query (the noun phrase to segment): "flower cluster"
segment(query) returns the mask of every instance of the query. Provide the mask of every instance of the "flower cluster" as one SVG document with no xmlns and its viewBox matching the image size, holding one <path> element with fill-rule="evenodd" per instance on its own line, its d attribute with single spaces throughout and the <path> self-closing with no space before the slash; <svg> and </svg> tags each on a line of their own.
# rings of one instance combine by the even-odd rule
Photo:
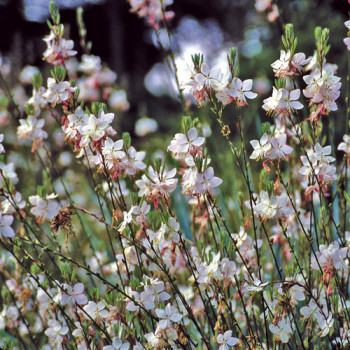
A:
<svg viewBox="0 0 350 350">
<path fill-rule="evenodd" d="M 216 97 L 224 106 L 232 102 L 233 102 L 239 106 L 243 106 L 247 104 L 247 99 L 254 99 L 258 95 L 251 91 L 253 83 L 252 79 L 247 79 L 242 82 L 238 77 L 233 76 L 231 80 L 229 78 L 229 73 L 220 69 L 222 68 L 210 68 L 207 63 L 203 62 L 199 65 L 195 65 L 194 72 L 192 72 L 189 80 L 182 83 L 183 88 L 192 92 L 194 97 L 201 107 L 204 107 L 203 103 L 208 97 L 211 98 L 214 93 Z"/>
<path fill-rule="evenodd" d="M 166 1 L 158 0 L 128 0 L 130 4 L 132 12 L 136 12 L 140 18 L 145 17 L 149 25 L 158 30 L 162 21 L 168 21 L 172 19 L 175 15 L 173 11 L 167 11 L 164 9 L 168 6 L 172 5 L 173 0 L 164 0 Z"/>
</svg>

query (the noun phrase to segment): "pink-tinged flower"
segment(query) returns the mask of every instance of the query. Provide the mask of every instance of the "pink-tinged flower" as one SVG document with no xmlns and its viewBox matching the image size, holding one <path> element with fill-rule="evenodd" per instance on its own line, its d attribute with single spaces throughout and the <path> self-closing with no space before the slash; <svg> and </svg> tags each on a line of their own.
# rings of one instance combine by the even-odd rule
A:
<svg viewBox="0 0 350 350">
<path fill-rule="evenodd" d="M 271 10 L 267 15 L 267 20 L 272 23 L 276 21 L 279 16 L 279 12 L 278 7 L 276 4 L 273 4 L 271 8 Z"/>
<path fill-rule="evenodd" d="M 320 183 L 321 186 L 331 183 L 336 180 L 338 176 L 337 177 L 336 171 L 336 167 L 332 165 L 325 165 L 321 167 L 320 168 L 318 172 L 318 179 Z"/>
<path fill-rule="evenodd" d="M 205 191 L 210 191 L 214 188 L 218 186 L 222 183 L 222 179 L 218 177 L 214 176 L 214 170 L 212 167 L 208 167 L 203 173 L 197 173 L 195 190 L 196 194 L 201 194 L 207 192 Z"/>
<path fill-rule="evenodd" d="M 1 212 L 0 215 L 0 237 L 13 238 L 15 235 L 15 233 L 11 226 L 14 220 L 14 217 L 11 215 L 3 215 Z"/>
<path fill-rule="evenodd" d="M 54 107 L 58 104 L 63 102 L 67 100 L 70 96 L 77 88 L 75 87 L 71 87 L 70 82 L 67 81 L 56 83 L 55 79 L 49 77 L 47 83 L 48 87 L 47 91 L 43 94 L 43 97 Z"/>
<path fill-rule="evenodd" d="M 315 270 L 319 270 L 319 264 L 322 269 L 327 269 L 333 267 L 341 273 L 343 272 L 346 274 L 348 271 L 348 266 L 346 260 L 348 253 L 348 247 L 340 247 L 338 242 L 334 241 L 328 246 L 321 244 L 319 247 L 319 251 L 316 252 L 316 257 L 312 257 L 311 262 L 311 267 Z M 316 259 L 317 256 L 317 261 Z"/>
<path fill-rule="evenodd" d="M 217 337 L 217 342 L 219 346 L 219 350 L 229 350 L 238 343 L 239 339 L 234 337 L 232 337 L 232 332 L 230 329 L 223 334 L 219 334 Z"/>
<path fill-rule="evenodd" d="M 131 11 L 137 13 L 139 17 L 143 17 L 147 19 L 147 21 L 150 25 L 156 29 L 159 29 L 159 23 L 163 20 L 167 21 L 171 20 L 174 16 L 174 11 L 166 11 L 165 8 L 173 3 L 173 0 L 167 0 L 163 1 L 157 0 L 129 0 L 130 5 L 131 7 Z"/>
<path fill-rule="evenodd" d="M 310 99 L 310 104 L 317 104 L 318 107 L 316 111 L 311 115 L 310 119 L 317 119 L 319 114 L 325 114 L 331 111 L 337 110 L 337 106 L 335 102 L 340 94 L 340 86 L 341 88 L 340 78 L 335 76 L 333 67 L 329 65 L 325 65 L 322 71 L 322 75 L 318 68 L 316 69 L 309 75 L 304 76 L 303 78 L 307 86 L 303 91 L 304 96 Z"/>
<path fill-rule="evenodd" d="M 236 265 L 234 261 L 230 261 L 229 259 L 225 258 L 224 257 L 221 261 L 221 271 L 224 279 L 232 280 L 237 271 Z"/>
<path fill-rule="evenodd" d="M 192 73 L 189 81 L 181 83 L 184 89 L 188 89 L 193 93 L 194 97 L 200 105 L 202 107 L 208 93 L 214 92 L 218 93 L 222 92 L 227 85 L 228 76 L 226 74 L 222 73 L 220 68 L 216 68 L 210 69 L 207 63 L 203 63 L 200 68 L 199 72 Z M 225 93 L 225 99 L 229 100 L 231 98 Z M 222 103 L 228 103 L 227 101 Z M 219 95 L 216 96 L 219 98 Z"/>
<path fill-rule="evenodd" d="M 263 12 L 271 7 L 272 3 L 271 0 L 256 0 L 255 3 L 255 7 L 258 12 Z"/>
<path fill-rule="evenodd" d="M 289 49 L 286 53 L 284 50 L 281 50 L 280 55 L 280 59 L 271 64 L 277 78 L 282 78 L 296 74 L 297 71 L 301 72 L 304 71 L 303 66 L 307 65 L 311 60 L 311 58 L 306 59 L 305 54 L 303 53 L 295 53 L 292 58 Z"/>
<path fill-rule="evenodd" d="M 69 285 L 65 283 L 61 285 L 61 288 L 57 300 L 63 305 L 68 305 L 66 304 L 74 305 L 75 303 L 81 305 L 85 304 L 89 301 L 84 293 L 84 285 L 83 283 L 79 283 L 75 284 L 73 288 Z"/>
<path fill-rule="evenodd" d="M 43 39 L 47 44 L 47 48 L 42 56 L 44 60 L 51 64 L 57 65 L 61 64 L 64 60 L 68 59 L 76 55 L 77 51 L 73 50 L 74 44 L 73 40 L 67 40 L 63 38 L 51 40 Z"/>
</svg>

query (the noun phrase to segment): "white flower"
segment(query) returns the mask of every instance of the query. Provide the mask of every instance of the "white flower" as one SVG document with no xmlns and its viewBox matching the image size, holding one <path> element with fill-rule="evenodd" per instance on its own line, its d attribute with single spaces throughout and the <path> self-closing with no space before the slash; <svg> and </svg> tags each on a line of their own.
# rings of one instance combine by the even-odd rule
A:
<svg viewBox="0 0 350 350">
<path fill-rule="evenodd" d="M 333 327 L 334 323 L 334 320 L 331 313 L 330 312 L 327 318 L 322 314 L 317 312 L 316 317 L 320 328 L 320 332 L 317 334 L 321 337 L 324 337 L 330 332 Z"/>
<path fill-rule="evenodd" d="M 28 105 L 31 104 L 34 108 L 34 116 L 38 116 L 40 114 L 41 110 L 41 108 L 43 108 L 47 105 L 47 101 L 45 100 L 44 95 L 46 91 L 46 88 L 42 86 L 38 89 L 33 88 L 32 97 L 28 100 L 26 104 Z"/>
<path fill-rule="evenodd" d="M 350 37 L 346 37 L 348 38 L 344 38 L 343 41 L 346 46 L 348 51 L 350 51 Z"/>
<path fill-rule="evenodd" d="M 310 301 L 308 305 L 303 307 L 300 309 L 300 313 L 307 319 L 311 317 L 316 315 L 317 311 L 319 312 L 319 307 L 314 299 L 310 299 Z"/>
<path fill-rule="evenodd" d="M 291 53 L 289 49 L 286 53 L 283 49 L 280 52 L 280 58 L 271 64 L 271 68 L 272 67 L 276 77 L 283 77 L 294 74 L 290 72 L 290 67 Z"/>
<path fill-rule="evenodd" d="M 339 244 L 336 240 L 328 246 L 321 244 L 318 251 L 316 253 L 317 261 L 315 257 L 312 257 L 311 262 L 311 267 L 316 270 L 319 270 L 319 264 L 321 268 L 329 268 L 333 266 L 336 270 L 343 271 L 347 274 L 348 266 L 346 260 L 348 252 L 348 247 L 344 247 L 340 248 Z"/>
<path fill-rule="evenodd" d="M 180 226 L 178 222 L 172 217 L 170 217 L 168 221 L 169 234 L 169 238 L 171 238 L 174 243 L 178 243 L 180 240 L 180 236 L 178 232 L 180 228 Z"/>
<path fill-rule="evenodd" d="M 13 238 L 15 235 L 15 233 L 11 226 L 14 220 L 14 217 L 11 215 L 3 215 L 1 212 L 0 214 L 0 237 L 2 237 Z"/>
<path fill-rule="evenodd" d="M 261 138 L 260 141 L 256 140 L 251 140 L 250 142 L 254 150 L 250 157 L 250 159 L 253 159 L 258 160 L 263 157 L 266 157 L 267 152 L 270 150 L 271 146 L 271 144 L 269 140 L 269 136 L 265 133 Z"/>
<path fill-rule="evenodd" d="M 149 134 L 158 130 L 158 124 L 156 120 L 149 118 L 144 117 L 139 119 L 135 122 L 135 134 L 140 137 L 143 137 Z"/>
<path fill-rule="evenodd" d="M 114 337 L 112 340 L 112 345 L 108 345 L 103 347 L 103 350 L 127 350 L 130 348 L 130 344 L 128 343 L 124 343 L 121 338 Z"/>
<path fill-rule="evenodd" d="M 269 327 L 272 333 L 274 334 L 275 338 L 283 343 L 288 343 L 288 342 L 293 331 L 290 325 L 285 318 L 283 319 L 276 324 L 278 325 L 275 326 L 271 324 Z"/>
<path fill-rule="evenodd" d="M 229 279 L 229 280 L 233 279 L 234 275 L 235 274 L 237 270 L 235 262 L 230 260 L 226 258 L 223 258 L 221 261 L 221 270 L 223 277 Z"/>
<path fill-rule="evenodd" d="M 45 331 L 45 333 L 49 338 L 49 342 L 54 344 L 56 346 L 60 346 L 60 348 L 63 341 L 63 336 L 68 333 L 69 329 L 67 326 L 63 326 L 56 320 L 52 319 L 48 321 L 49 328 Z"/>
<path fill-rule="evenodd" d="M 122 233 L 125 229 L 127 225 L 131 223 L 133 219 L 132 215 L 134 214 L 135 206 L 132 206 L 130 210 L 127 212 L 128 211 L 123 211 L 123 214 L 124 218 L 122 222 L 118 228 L 118 231 Z"/>
<path fill-rule="evenodd" d="M 171 306 L 171 304 L 167 304 L 165 308 L 166 309 L 157 309 L 155 310 L 157 317 L 158 317 L 163 320 L 160 320 L 158 325 L 161 329 L 165 329 L 171 326 L 172 322 L 177 323 L 181 321 L 182 317 L 182 316 L 175 307 Z"/>
<path fill-rule="evenodd" d="M 57 104 L 65 101 L 69 98 L 70 94 L 74 92 L 76 89 L 76 87 L 72 87 L 70 86 L 70 82 L 67 81 L 56 83 L 55 79 L 49 77 L 47 83 L 48 87 L 47 91 L 43 94 L 43 97 L 49 102 L 50 102 L 53 107 Z"/>
<path fill-rule="evenodd" d="M 76 303 L 81 305 L 85 304 L 89 301 L 88 300 L 85 294 L 83 294 L 84 290 L 84 285 L 83 283 L 79 283 L 75 284 L 73 288 L 69 285 L 65 283 L 62 285 L 58 297 L 58 302 L 59 300 L 62 305 L 65 305 L 69 304 L 73 305 Z"/>
<path fill-rule="evenodd" d="M 132 145 L 128 150 L 126 159 L 124 159 L 122 165 L 124 169 L 126 175 L 134 175 L 140 171 L 140 170 L 144 170 L 146 168 L 146 164 L 142 161 L 145 157 L 146 153 L 142 151 L 137 152 L 135 148 Z"/>
<path fill-rule="evenodd" d="M 113 108 L 123 112 L 128 110 L 130 106 L 130 105 L 127 99 L 126 92 L 123 90 L 117 90 L 119 91 L 114 90 L 113 89 L 109 96 L 108 103 L 111 108 Z M 140 136 L 136 131 L 137 128 L 135 124 L 135 131 L 136 135 Z M 155 126 L 153 122 L 152 130 Z M 148 126 L 150 130 L 150 125 L 148 125 Z M 158 129 L 156 128 L 157 129 L 153 131 L 155 131 Z"/>
<path fill-rule="evenodd" d="M 14 163 L 5 164 L 0 162 L 0 184 L 1 184 L 4 178 L 10 182 L 12 183 L 16 183 L 18 182 L 18 178 L 16 173 L 14 169 Z"/>
<path fill-rule="evenodd" d="M 203 173 L 197 173 L 196 184 L 195 190 L 196 194 L 201 194 L 207 191 L 211 191 L 214 188 L 218 186 L 222 183 L 222 179 L 218 177 L 214 176 L 214 170 L 212 167 L 208 167 Z"/>
<path fill-rule="evenodd" d="M 3 142 L 4 138 L 4 134 L 0 134 L 0 154 L 5 153 L 5 151 L 4 147 L 1 143 Z"/>
<path fill-rule="evenodd" d="M 331 146 L 322 147 L 319 143 L 317 143 L 314 148 L 315 150 L 315 156 L 321 165 L 328 165 L 328 163 L 335 161 L 335 158 L 331 156 L 329 156 L 331 153 Z"/>
<path fill-rule="evenodd" d="M 253 294 L 258 293 L 264 290 L 265 286 L 269 283 L 267 282 L 263 283 L 256 277 L 254 273 L 252 274 L 253 280 L 253 285 L 247 285 L 246 288 L 249 292 Z M 251 281 L 252 280 L 248 281 L 251 282 Z"/>
<path fill-rule="evenodd" d="M 176 167 L 169 171 L 164 170 L 163 172 L 159 173 L 154 170 L 152 166 L 149 166 L 148 171 L 149 178 L 143 175 L 141 179 L 135 182 L 140 189 L 138 194 L 141 198 L 144 195 L 152 200 L 154 200 L 160 196 L 158 195 L 168 197 L 170 193 L 174 191 L 176 187 L 178 181 L 175 177 L 177 171 Z"/>
<path fill-rule="evenodd" d="M 154 279 L 144 275 L 143 277 L 145 282 L 141 282 L 142 286 L 143 284 L 146 292 L 147 291 L 150 293 L 155 295 L 156 299 L 157 302 L 161 302 L 169 300 L 172 297 L 168 293 L 164 291 L 165 287 L 163 281 L 159 281 L 158 278 Z"/>
<path fill-rule="evenodd" d="M 108 312 L 109 311 L 105 310 L 105 304 L 101 301 L 96 304 L 95 302 L 91 301 L 89 301 L 88 304 L 83 307 L 84 311 L 94 320 L 96 320 L 101 318 L 105 318 L 108 316 Z"/>
<path fill-rule="evenodd" d="M 219 334 L 217 337 L 217 341 L 220 346 L 219 345 L 219 350 L 229 350 L 229 349 L 237 344 L 239 340 L 238 338 L 232 337 L 232 332 L 230 329 L 223 334 Z"/>
<path fill-rule="evenodd" d="M 348 135 L 343 135 L 343 142 L 342 142 L 339 144 L 337 149 L 344 152 L 349 156 L 350 156 L 350 136 Z"/>
<path fill-rule="evenodd" d="M 276 89 L 274 86 L 273 89 L 272 96 L 264 100 L 264 104 L 262 107 L 263 109 L 267 111 L 267 113 L 271 113 L 277 108 L 280 103 L 280 102 L 282 99 L 282 89 Z"/>
<path fill-rule="evenodd" d="M 247 79 L 242 82 L 239 78 L 236 77 L 232 79 L 231 88 L 226 88 L 225 90 L 227 94 L 235 99 L 236 99 L 237 103 L 245 105 L 247 102 L 246 103 L 246 98 L 250 99 L 254 99 L 257 95 L 257 94 L 251 91 L 252 87 L 253 81 L 252 79 Z"/>
<path fill-rule="evenodd" d="M 194 127 L 188 131 L 186 135 L 181 133 L 177 133 L 173 139 L 168 147 L 168 150 L 175 154 L 175 159 L 181 159 L 185 158 L 188 153 L 193 154 L 198 152 L 201 146 L 205 141 L 204 137 L 199 137 L 197 129 Z"/>
<path fill-rule="evenodd" d="M 52 200 L 58 195 L 52 194 L 47 196 L 46 195 L 46 199 L 41 198 L 39 195 L 34 195 L 29 197 L 29 201 L 33 206 L 31 209 L 31 213 L 36 216 L 36 221 L 41 222 L 45 219 L 52 220 L 57 214 L 59 210 L 59 204 L 55 201 Z"/>
<path fill-rule="evenodd" d="M 134 301 L 129 301 L 126 306 L 126 310 L 133 312 L 138 311 L 139 309 L 139 304 L 143 305 L 143 307 L 147 310 L 149 310 L 154 309 L 155 299 L 154 290 L 149 289 L 151 290 L 144 291 L 141 293 L 135 292 L 137 291 L 132 291 L 131 290 L 130 295 L 137 303 L 136 305 Z"/>
<path fill-rule="evenodd" d="M 10 200 L 6 198 L 1 202 L 2 212 L 4 214 L 11 214 L 11 215 L 16 213 L 16 209 L 22 209 L 26 206 L 26 202 L 23 200 L 21 195 L 20 192 L 16 192 L 15 194 L 12 194 L 11 200 Z"/>
<path fill-rule="evenodd" d="M 79 68 L 82 72 L 87 73 L 94 73 L 92 72 L 97 71 L 101 70 L 102 66 L 101 65 L 101 61 L 100 57 L 92 55 L 83 54 L 82 57 L 82 61 L 79 65 Z"/>
<path fill-rule="evenodd" d="M 277 137 L 272 137 L 270 141 L 271 143 L 272 149 L 270 149 L 267 155 L 269 159 L 284 159 L 293 152 L 293 148 L 287 145 L 286 142 L 287 135 L 285 134 L 281 134 Z"/>
<path fill-rule="evenodd" d="M 195 73 L 194 79 L 199 85 L 196 90 L 202 90 L 203 88 L 212 89 L 216 91 L 221 90 L 222 86 L 223 85 L 221 81 L 222 77 L 220 68 L 214 68 L 210 69 L 207 63 L 203 63 L 201 67 L 201 72 L 196 74 Z"/>
<path fill-rule="evenodd" d="M 286 103 L 286 107 L 285 107 L 287 111 L 291 112 L 294 110 L 298 110 L 303 108 L 303 106 L 298 100 L 300 96 L 300 90 L 298 89 L 294 89 L 296 90 L 289 91 L 285 89 L 282 89 L 282 97 L 283 99 Z"/>
<path fill-rule="evenodd" d="M 20 124 L 17 128 L 17 135 L 19 140 L 27 139 L 34 140 L 39 140 L 46 139 L 49 135 L 43 130 L 42 129 L 44 125 L 45 121 L 44 119 L 36 119 L 33 115 L 29 115 L 27 119 L 21 119 L 19 120 Z"/>
<path fill-rule="evenodd" d="M 114 118 L 114 113 L 109 113 L 105 114 L 102 108 L 99 113 L 98 117 L 92 114 L 91 113 L 87 124 L 81 127 L 78 131 L 84 136 L 81 142 L 83 147 L 87 144 L 89 136 L 93 141 L 97 141 L 104 137 L 109 129 L 112 122 Z"/>
</svg>

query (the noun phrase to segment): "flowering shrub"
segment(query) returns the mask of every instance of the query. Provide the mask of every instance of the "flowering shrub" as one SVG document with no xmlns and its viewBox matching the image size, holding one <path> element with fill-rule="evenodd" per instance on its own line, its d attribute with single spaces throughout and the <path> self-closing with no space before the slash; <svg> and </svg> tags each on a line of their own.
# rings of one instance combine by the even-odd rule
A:
<svg viewBox="0 0 350 350">
<path fill-rule="evenodd" d="M 262 107 L 272 122 L 263 123 L 260 137 L 256 140 L 248 140 L 241 122 L 251 100 L 257 99 L 252 79 L 240 80 L 237 48 L 228 51 L 228 66 L 210 67 L 201 53 L 192 56 L 192 68 L 186 81 L 179 81 L 173 53 L 167 53 L 169 68 L 173 71 L 186 116 L 182 116 L 182 127 L 163 148 L 169 155 L 169 163 L 159 157 L 150 162 L 150 157 L 133 145 L 130 134 L 116 130 L 116 112 L 126 111 L 129 106 L 125 91 L 113 88 L 116 77 L 95 55 L 82 55 L 80 64 L 71 59 L 77 55 L 73 41 L 64 38 L 65 33 L 56 4 L 50 3 L 50 33 L 43 39 L 48 46 L 42 57 L 51 67 L 51 76 L 44 80 L 39 69 L 29 68 L 20 76 L 32 75 L 33 94 L 19 105 L 8 93 L 0 141 L 0 264 L 1 268 L 0 347 L 4 349 L 258 349 L 347 349 L 350 341 L 349 259 L 350 255 L 349 203 L 350 134 L 346 128 L 341 144 L 335 146 L 324 125 L 337 112 L 341 84 L 347 80 L 336 76 L 337 66 L 326 61 L 329 45 L 329 29 L 317 27 L 315 31 L 316 49 L 314 56 L 309 58 L 302 52 L 296 52 L 297 41 L 292 24 L 286 24 L 279 58 L 271 66 L 276 79 L 270 96 L 264 100 Z M 224 206 L 222 186 L 226 179 L 221 180 L 206 144 L 208 137 L 199 118 L 188 116 L 191 102 L 209 111 L 222 133 L 211 138 L 225 138 L 243 182 L 229 209 Z M 147 20 L 157 33 L 161 27 L 171 36 L 166 24 L 175 14 L 165 9 L 172 1 L 130 1 L 131 10 Z M 267 11 L 270 22 L 279 16 L 278 8 L 269 1 L 256 1 L 257 11 Z M 226 112 L 229 105 L 234 105 L 235 116 L 227 123 Z M 235 227 L 226 219 L 232 212 L 237 218 Z M 76 163 L 77 172 L 68 171 L 72 161 Z M 334 157 L 336 149 L 343 154 L 342 160 Z M 234 127 L 240 141 L 231 138 Z M 32 153 L 26 160 L 28 145 Z M 185 92 L 193 96 L 185 101 Z"/>
</svg>

